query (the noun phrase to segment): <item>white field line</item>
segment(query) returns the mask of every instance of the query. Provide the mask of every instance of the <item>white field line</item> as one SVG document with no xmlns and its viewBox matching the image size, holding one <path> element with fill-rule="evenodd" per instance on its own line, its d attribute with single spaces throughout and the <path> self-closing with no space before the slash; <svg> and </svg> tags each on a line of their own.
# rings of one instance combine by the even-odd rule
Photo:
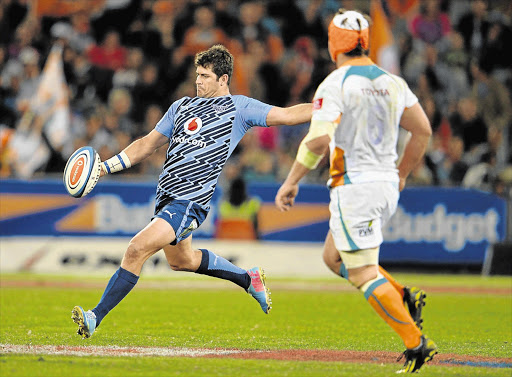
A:
<svg viewBox="0 0 512 377">
<path fill-rule="evenodd" d="M 44 345 L 22 345 L 0 344 L 0 354 L 15 354 L 54 355 L 77 356 L 127 356 L 131 357 L 144 356 L 181 357 L 201 357 L 209 355 L 227 355 L 240 353 L 240 350 L 212 349 L 201 349 L 153 347 L 139 347 L 97 346 L 66 346 Z"/>
</svg>

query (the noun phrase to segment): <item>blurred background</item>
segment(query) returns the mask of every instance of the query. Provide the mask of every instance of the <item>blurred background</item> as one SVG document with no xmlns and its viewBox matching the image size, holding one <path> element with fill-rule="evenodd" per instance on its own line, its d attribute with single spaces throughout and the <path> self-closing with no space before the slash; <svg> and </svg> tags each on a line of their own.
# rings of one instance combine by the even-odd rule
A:
<svg viewBox="0 0 512 377">
<path fill-rule="evenodd" d="M 311 101 L 316 87 L 335 68 L 327 52 L 327 26 L 339 7 L 364 11 L 372 16 L 371 58 L 387 70 L 403 76 L 424 107 L 434 131 L 426 156 L 407 181 L 409 186 L 402 194 L 398 211 L 384 230 L 386 241 L 382 248 L 382 264 L 408 268 L 427 268 L 512 274 L 511 228 L 512 166 L 512 108 L 511 104 L 512 68 L 512 2 L 505 0 L 474 1 L 418 0 L 213 0 L 0 0 L 0 271 L 93 271 L 118 264 L 128 238 L 144 227 L 152 215 L 155 187 L 165 156 L 165 146 L 141 164 L 103 180 L 88 197 L 77 200 L 66 195 L 61 180 L 66 161 L 75 149 L 88 144 L 96 149 L 104 161 L 152 129 L 174 100 L 195 94 L 194 54 L 217 43 L 225 44 L 236 58 L 230 93 L 247 95 L 279 107 Z M 295 127 L 256 128 L 247 133 L 226 165 L 207 220 L 194 235 L 205 242 L 219 242 L 233 260 L 260 259 L 273 248 L 285 254 L 278 273 L 288 274 L 302 271 L 288 268 L 289 253 L 303 252 L 303 264 L 318 274 L 329 273 L 321 264 L 321 244 L 328 230 L 328 159 L 304 179 L 295 210 L 283 215 L 273 208 L 273 197 L 292 165 L 299 143 L 309 128 L 307 124 Z M 153 269 L 164 268 L 165 259 L 154 256 Z M 277 253 L 269 254 L 269 265 L 276 265 Z"/>
</svg>

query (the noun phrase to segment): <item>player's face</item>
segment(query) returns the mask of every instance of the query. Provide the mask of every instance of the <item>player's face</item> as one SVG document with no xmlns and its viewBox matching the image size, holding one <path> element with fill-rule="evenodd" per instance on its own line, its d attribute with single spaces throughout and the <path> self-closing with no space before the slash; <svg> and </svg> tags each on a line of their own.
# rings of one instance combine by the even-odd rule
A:
<svg viewBox="0 0 512 377">
<path fill-rule="evenodd" d="M 221 88 L 221 83 L 217 76 L 211 69 L 199 66 L 198 66 L 196 70 L 196 82 L 197 95 L 198 97 L 209 98 L 216 96 L 218 96 Z"/>
</svg>

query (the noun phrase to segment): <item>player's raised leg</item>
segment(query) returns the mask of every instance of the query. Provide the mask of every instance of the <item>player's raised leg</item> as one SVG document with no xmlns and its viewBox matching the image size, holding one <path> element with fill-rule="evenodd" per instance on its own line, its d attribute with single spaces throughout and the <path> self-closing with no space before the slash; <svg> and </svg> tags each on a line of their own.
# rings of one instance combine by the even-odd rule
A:
<svg viewBox="0 0 512 377">
<path fill-rule="evenodd" d="M 222 257 L 207 249 L 192 249 L 191 236 L 179 242 L 176 246 L 171 245 L 167 245 L 164 249 L 167 260 L 172 269 L 178 271 L 189 271 L 222 279 L 231 281 L 241 287 L 253 296 L 258 302 L 265 313 L 269 312 L 271 308 L 270 292 L 266 286 L 265 277 L 262 268 L 256 267 L 249 270 L 245 270 L 239 267 Z"/>
<path fill-rule="evenodd" d="M 165 221 L 159 218 L 156 218 L 141 231 L 131 240 L 125 253 L 120 267 L 112 276 L 97 306 L 90 311 L 85 312 L 80 306 L 75 306 L 72 312 L 72 320 L 79 325 L 78 334 L 85 338 L 90 337 L 106 315 L 120 302 L 124 299 L 137 283 L 143 265 L 148 258 L 170 242 L 175 238 L 174 231 L 170 225 Z"/>
</svg>

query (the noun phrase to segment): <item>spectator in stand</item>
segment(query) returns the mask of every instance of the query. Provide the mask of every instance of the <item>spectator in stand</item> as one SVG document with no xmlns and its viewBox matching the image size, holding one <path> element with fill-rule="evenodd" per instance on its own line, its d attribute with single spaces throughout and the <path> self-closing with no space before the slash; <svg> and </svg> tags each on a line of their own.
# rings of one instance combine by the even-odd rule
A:
<svg viewBox="0 0 512 377">
<path fill-rule="evenodd" d="M 21 63 L 16 59 L 7 60 L 6 46 L 0 45 L 0 131 L 2 126 L 6 126 L 13 129 L 17 120 L 17 114 L 15 110 L 14 100 L 19 89 L 19 84 L 23 71 Z M 0 145 L 4 139 L 0 138 Z"/>
<path fill-rule="evenodd" d="M 97 146 L 96 149 L 102 159 L 106 158 L 105 155 L 111 155 L 113 151 L 127 146 L 131 140 L 128 135 L 120 130 L 119 124 L 119 118 L 116 114 L 109 110 L 107 110 L 103 115 L 102 127 L 98 133 L 94 135 L 94 137 L 91 143 Z"/>
<path fill-rule="evenodd" d="M 94 80 L 96 69 L 90 63 L 85 53 L 77 53 L 72 62 L 72 67 L 74 79 L 74 95 L 71 105 L 80 111 L 87 112 L 92 111 L 98 104 L 102 103 L 102 98 L 98 96 L 100 87 L 107 84 L 107 83 Z M 108 96 L 107 91 L 105 98 Z"/>
<path fill-rule="evenodd" d="M 90 16 L 86 11 L 82 11 L 72 14 L 70 17 L 71 29 L 69 36 L 70 42 L 70 46 L 79 53 L 86 52 L 95 45 L 95 41 L 91 33 Z"/>
<path fill-rule="evenodd" d="M 487 60 L 479 63 L 473 62 L 471 65 L 471 74 L 473 77 L 473 87 L 471 93 L 477 104 L 478 112 L 482 117 L 487 127 L 495 127 L 506 133 L 507 135 L 512 121 L 512 105 L 509 90 L 501 83 L 497 79 L 491 75 L 492 68 Z"/>
<path fill-rule="evenodd" d="M 297 4 L 297 2 L 293 0 L 282 0 L 278 1 L 268 2 L 267 9 L 269 14 L 272 18 L 276 19 L 279 26 L 281 36 L 285 47 L 287 48 L 292 46 L 294 42 L 303 32 L 302 27 L 297 27 L 297 25 L 305 25 L 303 13 Z"/>
<path fill-rule="evenodd" d="M 510 144 L 512 117 L 512 104 L 510 96 L 510 92 L 495 76 L 491 75 L 491 69 L 490 62 L 482 61 L 479 65 L 474 61 L 471 65 L 471 71 L 473 78 L 472 96 L 476 101 L 478 114 L 483 118 L 488 130 L 488 134 L 494 137 L 488 139 L 488 146 L 492 151 L 496 157 L 497 167 L 504 167 L 508 160 L 510 155 Z"/>
<path fill-rule="evenodd" d="M 267 150 L 261 147 L 259 136 L 256 132 L 251 132 L 246 133 L 246 134 L 239 145 L 241 150 L 240 159 L 239 161 L 242 168 L 242 174 L 244 179 L 248 182 L 256 181 L 261 182 L 271 182 L 275 181 L 275 163 L 273 154 Z"/>
<path fill-rule="evenodd" d="M 134 106 L 132 114 L 135 121 L 141 123 L 148 106 L 151 104 L 157 104 L 163 108 L 168 101 L 170 94 L 163 81 L 161 80 L 158 66 L 153 62 L 146 62 L 142 67 L 139 80 L 132 91 L 133 95 L 133 104 Z"/>
<path fill-rule="evenodd" d="M 253 0 L 241 4 L 240 9 L 240 30 L 239 39 L 243 46 L 244 46 L 253 41 L 258 41 L 266 44 L 270 32 L 263 25 L 262 21 L 265 10 L 265 6 L 262 2 Z"/>
<path fill-rule="evenodd" d="M 37 50 L 31 47 L 25 47 L 20 52 L 18 56 L 19 61 L 23 64 L 23 75 L 20 84 L 20 88 L 16 99 L 17 109 L 22 115 L 28 109 L 30 100 L 37 91 L 39 85 L 41 72 L 39 65 L 39 54 Z"/>
<path fill-rule="evenodd" d="M 494 126 L 500 129 L 504 130 L 510 127 L 512 119 L 512 105 L 509 91 L 504 85 L 491 75 L 492 66 L 485 61 L 478 62 L 472 62 L 471 67 L 471 73 L 473 78 L 472 95 L 476 102 L 478 107 L 478 112 L 482 117 L 488 127 Z"/>
<path fill-rule="evenodd" d="M 436 167 L 438 175 L 442 184 L 452 186 L 460 186 L 465 175 L 468 169 L 468 164 L 463 161 L 464 149 L 465 149 L 463 140 L 458 136 L 454 136 L 450 138 L 449 145 L 445 153 L 445 157 Z"/>
<path fill-rule="evenodd" d="M 245 76 L 251 78 L 248 83 L 249 87 L 249 95 L 254 98 L 266 98 L 266 89 L 264 83 L 264 77 L 262 77 L 261 72 L 262 65 L 266 63 L 268 55 L 264 44 L 259 41 L 255 40 L 247 43 L 244 50 L 238 58 L 244 68 Z"/>
<path fill-rule="evenodd" d="M 120 69 L 115 72 L 112 81 L 114 87 L 123 87 L 132 90 L 139 81 L 140 72 L 142 65 L 144 62 L 144 54 L 142 49 L 137 47 L 133 47 L 128 50 L 126 63 L 126 67 Z"/>
<path fill-rule="evenodd" d="M 512 65 L 512 54 L 502 52 L 507 51 L 512 44 L 512 29 L 510 25 L 507 25 L 505 20 L 498 20 L 492 24 L 489 30 L 487 40 L 487 44 L 482 52 L 480 60 L 486 62 L 492 69 L 492 75 L 500 82 L 505 83 L 510 89 L 512 86 L 512 73 L 511 69 Z"/>
<path fill-rule="evenodd" d="M 10 37 L 14 34 L 18 27 L 25 18 L 28 12 L 27 4 L 23 4 L 16 1 L 4 1 L 0 3 L 0 44 L 3 44 L 7 45 L 10 41 Z"/>
<path fill-rule="evenodd" d="M 115 117 L 118 124 L 117 129 L 131 138 L 137 133 L 136 126 L 130 116 L 132 107 L 132 96 L 129 91 L 123 88 L 114 88 L 110 92 L 108 100 L 108 108 L 112 116 Z"/>
<path fill-rule="evenodd" d="M 435 44 L 450 33 L 451 29 L 451 23 L 448 14 L 441 11 L 440 4 L 440 0 L 422 0 L 419 14 L 413 19 L 410 25 L 410 29 L 413 37 L 419 39 L 428 44 Z"/>
<path fill-rule="evenodd" d="M 237 38 L 240 34 L 240 23 L 239 18 L 235 16 L 236 12 L 234 8 L 231 0 L 214 0 L 215 19 L 215 23 L 223 30 L 225 34 L 231 38 Z"/>
<path fill-rule="evenodd" d="M 314 68 L 314 64 L 317 57 L 318 51 L 316 44 L 311 38 L 303 36 L 296 39 L 287 60 L 288 62 L 284 67 L 283 72 L 288 79 L 287 86 L 290 87 L 290 95 L 289 99 L 290 103 L 297 103 L 303 101 L 310 101 L 313 97 L 305 98 L 306 90 L 309 86 Z"/>
<path fill-rule="evenodd" d="M 162 41 L 164 35 L 159 31 L 157 26 L 154 21 L 155 17 L 162 15 L 172 21 L 173 17 L 173 2 L 159 0 L 154 2 L 150 0 L 144 0 L 141 5 L 141 9 L 137 14 L 135 18 L 129 26 L 124 36 L 123 40 L 126 45 L 143 49 L 144 54 L 151 58 L 160 58 L 164 47 Z M 172 41 L 172 35 L 170 37 Z"/>
<path fill-rule="evenodd" d="M 103 121 L 104 117 L 104 109 L 97 109 L 97 110 L 86 115 L 85 133 L 82 137 L 75 140 L 75 149 L 88 145 L 93 147 L 94 149 L 99 150 L 102 146 L 107 144 L 110 140 L 109 134 L 104 127 Z"/>
<path fill-rule="evenodd" d="M 14 35 L 14 38 L 8 46 L 7 54 L 9 58 L 16 58 L 24 48 L 29 47 L 33 47 L 33 42 L 35 38 L 36 29 L 33 22 L 24 21 L 18 26 Z"/>
<path fill-rule="evenodd" d="M 340 6 L 338 2 L 329 0 L 328 1 L 320 0 L 300 0 L 296 2 L 303 14 L 304 23 L 302 24 L 301 31 L 301 35 L 311 37 L 317 46 L 323 46 L 327 37 L 326 29 L 324 26 L 324 20 L 327 16 L 329 18 L 333 16 Z M 344 8 L 349 8 L 345 5 L 344 3 Z"/>
<path fill-rule="evenodd" d="M 96 45 L 90 48 L 87 53 L 90 61 L 95 66 L 115 71 L 124 67 L 126 63 L 127 49 L 120 44 L 120 36 L 118 32 L 110 29 L 105 35 L 101 45 Z"/>
<path fill-rule="evenodd" d="M 443 121 L 443 117 L 432 96 L 428 96 L 421 99 L 421 104 L 430 122 L 433 133 L 438 133 L 440 130 Z"/>
<path fill-rule="evenodd" d="M 449 121 L 454 135 L 461 137 L 465 146 L 464 151 L 468 152 L 480 144 L 487 142 L 487 128 L 485 123 L 482 118 L 478 115 L 476 99 L 470 97 L 466 97 L 458 101 L 457 110 L 455 113 L 450 116 Z"/>
<path fill-rule="evenodd" d="M 456 28 L 462 36 L 464 40 L 465 49 L 471 56 L 478 57 L 481 51 L 485 45 L 488 32 L 490 25 L 487 19 L 487 14 L 488 2 L 485 0 L 473 0 L 471 4 L 471 10 L 463 15 L 458 22 Z"/>
<path fill-rule="evenodd" d="M 161 46 L 159 50 L 154 51 L 156 57 L 160 57 L 163 50 L 167 55 L 177 45 L 173 36 L 173 30 L 175 27 L 175 16 L 184 5 L 179 2 L 170 2 L 161 0 L 155 2 L 153 5 L 153 16 L 150 20 L 149 24 L 149 28 L 154 30 L 159 33 L 159 38 Z"/>
<path fill-rule="evenodd" d="M 457 90 L 456 82 L 451 77 L 451 72 L 447 65 L 438 59 L 438 50 L 432 45 L 427 44 L 422 51 L 422 53 L 408 62 L 404 68 L 404 76 L 409 80 L 418 80 L 415 88 L 419 97 L 423 98 L 431 96 L 435 98 L 437 105 L 444 113 L 450 104 L 450 98 L 454 97 Z"/>
<path fill-rule="evenodd" d="M 447 39 L 447 46 L 444 52 L 440 54 L 439 58 L 449 71 L 448 90 L 448 98 L 450 102 L 455 101 L 468 93 L 470 89 L 470 85 L 467 72 L 470 60 L 470 56 L 465 49 L 463 39 L 460 33 L 456 32 L 452 32 Z"/>
<path fill-rule="evenodd" d="M 14 128 L 19 114 L 17 111 L 16 100 L 19 94 L 20 86 L 24 76 L 24 67 L 20 60 L 16 58 L 7 59 L 7 47 L 1 47 L 3 59 L 2 65 L 0 67 L 1 71 L 0 80 L 0 88 L 2 104 L 1 105 L 1 117 L 2 121 Z"/>
<path fill-rule="evenodd" d="M 214 9 L 211 5 L 205 4 L 201 4 L 194 10 L 193 23 L 185 32 L 183 42 L 175 55 L 175 63 L 181 64 L 186 57 L 192 56 L 198 52 L 206 49 L 215 44 L 220 44 L 229 45 L 229 41 L 225 33 L 215 23 L 215 14 Z"/>
</svg>

